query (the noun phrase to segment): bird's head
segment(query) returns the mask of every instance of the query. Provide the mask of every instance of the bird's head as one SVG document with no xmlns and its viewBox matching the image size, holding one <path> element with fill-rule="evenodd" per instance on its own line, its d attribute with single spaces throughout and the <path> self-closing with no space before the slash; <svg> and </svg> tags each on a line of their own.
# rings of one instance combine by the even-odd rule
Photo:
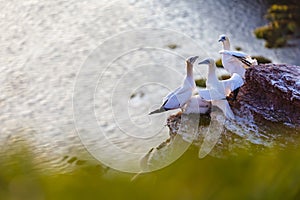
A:
<svg viewBox="0 0 300 200">
<path fill-rule="evenodd" d="M 229 39 L 226 35 L 222 34 L 223 35 L 220 35 L 218 42 L 222 42 L 229 41 Z"/>
<path fill-rule="evenodd" d="M 226 35 L 222 34 L 221 36 L 220 34 L 219 40 L 217 41 L 222 42 L 223 46 L 223 49 L 228 50 L 230 49 L 230 44 L 229 39 Z"/>
<path fill-rule="evenodd" d="M 211 58 L 206 58 L 208 59 L 205 59 L 198 63 L 199 65 L 202 64 L 209 64 L 207 65 L 212 64 L 214 63 L 214 60 Z"/>
<path fill-rule="evenodd" d="M 187 63 L 193 65 L 195 62 L 199 57 L 200 56 L 192 56 L 186 59 L 186 61 Z"/>
</svg>

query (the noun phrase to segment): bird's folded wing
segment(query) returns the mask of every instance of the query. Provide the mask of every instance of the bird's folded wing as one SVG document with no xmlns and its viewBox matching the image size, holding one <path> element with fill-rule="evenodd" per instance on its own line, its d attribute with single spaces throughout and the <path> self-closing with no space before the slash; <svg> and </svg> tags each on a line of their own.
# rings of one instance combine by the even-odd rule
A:
<svg viewBox="0 0 300 200">
<path fill-rule="evenodd" d="M 252 59 L 249 55 L 243 52 L 239 51 L 232 51 L 226 50 L 222 50 L 218 52 L 221 54 L 223 54 L 230 55 L 236 58 L 246 65 L 249 66 L 253 65 L 257 65 L 257 61 L 256 59 Z"/>
<path fill-rule="evenodd" d="M 176 95 L 171 96 L 166 102 L 165 102 L 163 106 L 165 110 L 170 110 L 180 108 L 180 103 Z"/>
<path fill-rule="evenodd" d="M 189 88 L 181 87 L 177 89 L 170 95 L 168 95 L 168 98 L 164 105 L 164 108 L 169 109 L 174 109 L 182 107 L 191 97 L 192 95 L 192 90 Z"/>
<path fill-rule="evenodd" d="M 179 87 L 177 88 L 173 91 L 168 94 L 168 95 L 163 98 L 163 103 L 165 103 L 173 94 L 174 96 L 174 92 L 175 93 L 183 87 Z"/>
<path fill-rule="evenodd" d="M 175 95 L 180 103 L 180 106 L 183 106 L 191 97 L 193 93 L 193 90 L 189 87 L 182 87 L 181 89 L 176 91 L 174 95 Z"/>
<path fill-rule="evenodd" d="M 242 77 L 236 73 L 233 73 L 233 74 L 230 79 L 225 80 L 221 81 L 226 92 L 226 96 L 230 94 L 231 92 L 240 87 L 244 84 L 244 81 Z"/>
<path fill-rule="evenodd" d="M 222 50 L 218 52 L 221 54 L 225 54 L 238 57 L 246 57 L 249 55 L 241 51 L 234 51 L 226 50 Z"/>
</svg>

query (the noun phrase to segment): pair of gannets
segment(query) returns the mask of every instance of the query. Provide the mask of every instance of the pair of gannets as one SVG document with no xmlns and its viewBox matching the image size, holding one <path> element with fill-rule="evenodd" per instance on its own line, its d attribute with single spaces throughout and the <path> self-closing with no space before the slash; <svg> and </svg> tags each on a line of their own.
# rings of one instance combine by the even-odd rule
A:
<svg viewBox="0 0 300 200">
<path fill-rule="evenodd" d="M 226 99 L 226 97 L 233 91 L 242 86 L 244 82 L 243 79 L 245 71 L 244 66 L 249 66 L 253 64 L 257 64 L 256 61 L 243 52 L 229 51 L 230 45 L 228 37 L 221 35 L 219 41 L 223 42 L 223 50 L 219 52 L 222 54 L 222 62 L 225 69 L 232 75 L 230 79 L 219 81 L 215 72 L 216 68 L 214 59 L 208 58 L 198 63 L 201 64 L 209 64 L 209 69 L 206 84 L 206 89 L 201 89 L 198 91 L 199 95 L 193 96 L 193 92 L 196 88 L 196 86 L 193 77 L 193 65 L 199 57 L 197 56 L 189 57 L 186 61 L 186 65 L 187 73 L 182 85 L 164 98 L 162 106 L 158 109 L 149 113 L 150 114 L 159 113 L 170 110 L 181 108 L 185 114 L 196 113 L 207 113 L 210 107 L 210 103 L 220 108 L 228 119 L 234 119 L 234 115 Z"/>
</svg>

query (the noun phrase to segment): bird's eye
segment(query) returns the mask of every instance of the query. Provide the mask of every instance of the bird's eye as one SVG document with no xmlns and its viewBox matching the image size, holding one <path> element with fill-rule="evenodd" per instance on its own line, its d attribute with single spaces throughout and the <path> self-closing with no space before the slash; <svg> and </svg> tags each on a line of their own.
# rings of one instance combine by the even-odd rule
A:
<svg viewBox="0 0 300 200">
<path fill-rule="evenodd" d="M 224 37 L 223 35 L 222 40 L 226 40 L 225 35 Z"/>
</svg>

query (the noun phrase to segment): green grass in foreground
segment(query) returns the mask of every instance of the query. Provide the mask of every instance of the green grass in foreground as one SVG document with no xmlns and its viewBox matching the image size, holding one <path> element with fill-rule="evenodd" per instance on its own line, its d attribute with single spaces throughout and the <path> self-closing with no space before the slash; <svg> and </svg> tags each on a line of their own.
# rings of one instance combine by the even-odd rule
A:
<svg viewBox="0 0 300 200">
<path fill-rule="evenodd" d="M 0 158 L 0 199 L 52 199 L 57 200 L 62 199 L 66 200 L 87 199 L 273 199 L 299 199 L 300 195 L 300 154 L 299 150 L 286 150 L 285 152 L 273 150 L 259 155 L 248 156 L 246 153 L 238 152 L 239 156 L 223 159 L 208 157 L 201 160 L 197 158 L 198 152 L 198 148 L 192 147 L 177 161 L 168 167 L 158 171 L 138 176 L 135 180 L 131 182 L 132 174 L 117 173 L 110 177 L 101 168 L 91 165 L 76 168 L 72 173 L 62 174 L 48 174 L 35 170 L 30 151 L 25 147 L 20 147 L 8 150 L 7 155 Z"/>
</svg>

